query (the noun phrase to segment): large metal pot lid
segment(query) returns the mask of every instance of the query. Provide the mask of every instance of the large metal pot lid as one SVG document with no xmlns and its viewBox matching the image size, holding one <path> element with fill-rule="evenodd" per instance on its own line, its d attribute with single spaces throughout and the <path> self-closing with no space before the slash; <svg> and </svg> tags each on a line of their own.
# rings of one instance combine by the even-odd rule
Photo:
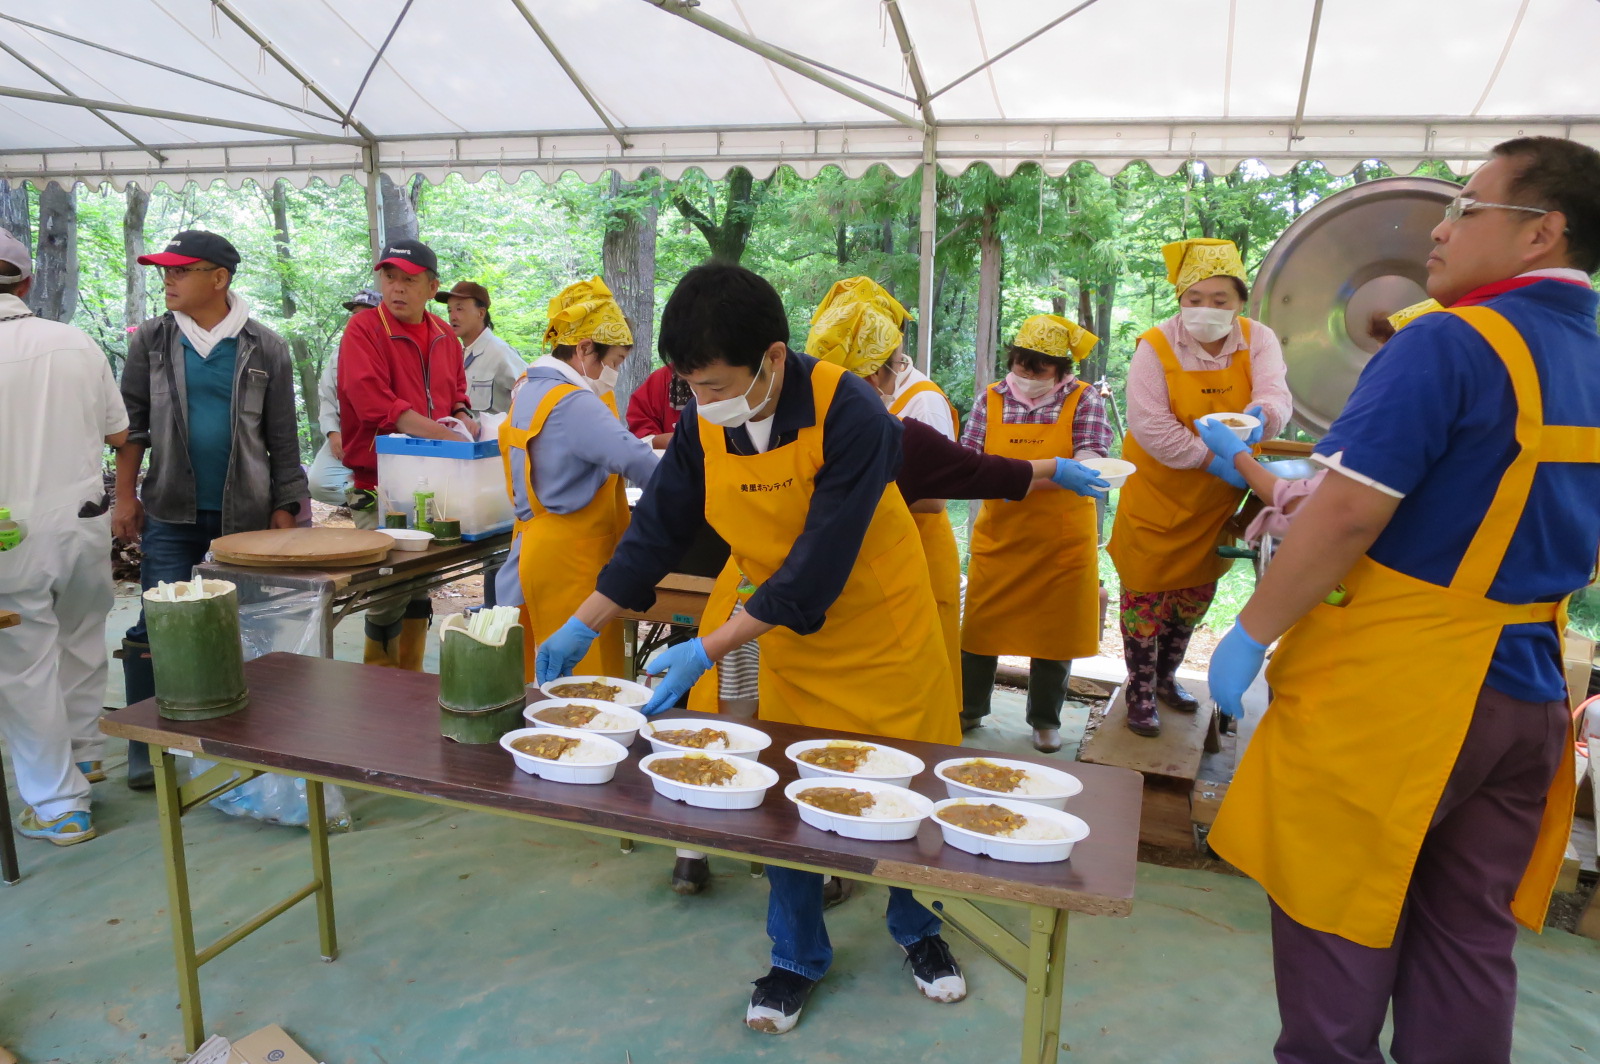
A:
<svg viewBox="0 0 1600 1064">
<path fill-rule="evenodd" d="M 1252 291 L 1251 316 L 1270 326 L 1281 340 L 1294 406 L 1294 424 L 1320 438 L 1342 410 L 1364 366 L 1381 345 L 1370 333 L 1372 320 L 1425 299 L 1426 259 L 1432 247 L 1430 232 L 1440 222 L 1444 206 L 1461 188 L 1443 178 L 1391 177 L 1361 183 L 1321 201 L 1294 221 L 1274 244 L 1258 270 Z"/>
</svg>

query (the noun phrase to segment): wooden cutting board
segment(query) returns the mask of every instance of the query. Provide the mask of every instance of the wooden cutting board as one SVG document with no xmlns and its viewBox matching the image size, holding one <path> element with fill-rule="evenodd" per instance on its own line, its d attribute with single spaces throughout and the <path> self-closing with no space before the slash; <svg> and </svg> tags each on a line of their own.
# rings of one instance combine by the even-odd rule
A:
<svg viewBox="0 0 1600 1064">
<path fill-rule="evenodd" d="M 266 567 L 297 567 L 314 568 L 326 565 L 351 565 L 382 561 L 394 544 L 393 538 L 381 532 L 349 528 L 296 528 L 252 531 L 220 537 L 212 542 L 212 551 L 217 560 L 229 564 Z"/>
</svg>

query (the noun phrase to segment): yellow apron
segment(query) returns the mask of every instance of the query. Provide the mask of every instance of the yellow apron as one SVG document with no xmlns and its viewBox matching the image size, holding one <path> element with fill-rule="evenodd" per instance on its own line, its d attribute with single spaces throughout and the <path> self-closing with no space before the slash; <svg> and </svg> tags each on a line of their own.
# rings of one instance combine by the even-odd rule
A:
<svg viewBox="0 0 1600 1064">
<path fill-rule="evenodd" d="M 1020 501 L 985 500 L 973 530 L 969 555 L 966 609 L 961 635 L 961 650 L 978 655 L 1016 655 L 1055 660 L 1093 657 L 1099 650 L 1098 544 L 1095 500 L 1063 490 L 1040 490 Z M 1055 424 L 1003 424 L 1004 400 L 995 384 L 988 389 L 985 453 L 1029 460 L 1072 456 L 1074 415 L 1087 385 L 1080 380 L 1068 395 Z"/>
<path fill-rule="evenodd" d="M 955 406 L 949 402 L 942 389 L 931 380 L 923 380 L 912 385 L 889 406 L 889 412 L 897 417 L 903 417 L 903 411 L 914 396 L 932 391 L 938 394 L 947 401 L 958 438 L 960 434 L 961 424 L 959 412 Z"/>
<path fill-rule="evenodd" d="M 895 484 L 885 488 L 844 587 L 819 631 L 803 636 L 781 626 L 761 636 L 760 718 L 895 738 L 954 744 L 960 741 L 959 723 L 951 711 L 949 665 L 938 627 L 932 591 L 912 518 Z M 805 525 L 815 476 L 823 461 L 824 423 L 844 369 L 820 362 L 811 368 L 815 421 L 794 443 L 752 457 L 728 454 L 723 430 L 701 419 L 699 426 L 705 457 L 706 519 L 731 547 L 731 563 L 758 585 L 778 571 Z"/>
<path fill-rule="evenodd" d="M 716 629 L 731 618 L 733 605 L 739 600 L 738 588 L 742 582 L 737 565 L 731 556 L 715 580 L 698 626 L 699 633 L 703 635 Z M 714 665 L 707 670 L 691 689 L 687 705 L 689 709 L 709 713 L 720 712 L 720 675 L 718 666 Z"/>
<path fill-rule="evenodd" d="M 1208 839 L 1220 854 L 1259 883 L 1287 914 L 1302 924 L 1377 949 L 1392 944 L 1415 861 L 1471 722 L 1474 707 L 1504 625 L 1558 621 L 1562 603 L 1506 604 L 1486 598 L 1522 514 L 1540 462 L 1600 461 L 1600 428 L 1543 425 L 1540 380 L 1526 345 L 1511 324 L 1488 307 L 1451 310 L 1484 335 L 1507 368 L 1517 404 L 1516 438 L 1519 448 L 1449 587 L 1423 582 L 1363 557 L 1344 579 L 1345 605 L 1318 604 L 1283 638 L 1267 672 L 1275 696 L 1245 755 Z M 1568 839 L 1575 794 L 1571 733 L 1547 799 L 1538 842 L 1511 909 L 1520 924 L 1540 929 Z"/>
<path fill-rule="evenodd" d="M 1218 579 L 1232 563 L 1215 553 L 1224 525 L 1237 509 L 1245 494 L 1204 469 L 1173 469 L 1151 456 L 1130 432 L 1124 438 L 1123 457 L 1138 468 L 1121 489 L 1108 554 L 1116 567 L 1124 591 L 1155 592 L 1197 587 Z M 1241 412 L 1251 403 L 1250 319 L 1240 319 L 1245 345 L 1225 370 L 1185 371 L 1160 328 L 1149 329 L 1139 338 L 1149 343 L 1163 364 L 1171 411 L 1185 428 L 1208 413 Z"/>
<path fill-rule="evenodd" d="M 630 520 L 621 476 L 612 474 L 584 507 L 570 514 L 554 514 L 539 504 L 534 481 L 532 454 L 524 462 L 527 498 L 533 517 L 515 520 L 514 531 L 520 539 L 518 570 L 524 597 L 522 610 L 526 677 L 533 682 L 538 642 L 551 635 L 570 618 L 593 591 L 600 571 L 608 561 Z M 527 429 L 516 429 L 509 418 L 500 426 L 499 441 L 507 489 L 514 499 L 510 453 L 526 449 L 539 434 L 558 401 L 580 390 L 576 385 L 562 383 L 550 388 L 536 409 Z M 575 669 L 575 674 L 621 677 L 624 664 L 621 622 L 607 624 Z"/>
</svg>

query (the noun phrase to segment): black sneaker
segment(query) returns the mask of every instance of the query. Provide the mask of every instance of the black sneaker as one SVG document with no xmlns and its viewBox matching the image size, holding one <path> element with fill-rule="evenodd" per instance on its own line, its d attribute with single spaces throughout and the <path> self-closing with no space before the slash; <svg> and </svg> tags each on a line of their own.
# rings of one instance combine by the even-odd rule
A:
<svg viewBox="0 0 1600 1064">
<path fill-rule="evenodd" d="M 745 1022 L 753 1030 L 776 1035 L 786 1033 L 796 1025 L 802 1009 L 816 982 L 791 971 L 773 966 L 768 974 L 755 981 Z"/>
<path fill-rule="evenodd" d="M 855 891 L 855 881 L 835 876 L 831 876 L 825 881 L 823 887 L 823 900 L 825 910 L 834 908 L 850 898 Z"/>
<path fill-rule="evenodd" d="M 678 857 L 675 862 L 671 880 L 671 889 L 679 895 L 693 895 L 702 892 L 710 881 L 709 861 L 706 857 L 696 858 Z"/>
<path fill-rule="evenodd" d="M 936 934 L 926 937 L 904 948 L 917 986 L 923 995 L 936 1002 L 953 1003 L 961 1000 L 968 994 L 964 977 L 948 946 L 940 936 Z"/>
</svg>

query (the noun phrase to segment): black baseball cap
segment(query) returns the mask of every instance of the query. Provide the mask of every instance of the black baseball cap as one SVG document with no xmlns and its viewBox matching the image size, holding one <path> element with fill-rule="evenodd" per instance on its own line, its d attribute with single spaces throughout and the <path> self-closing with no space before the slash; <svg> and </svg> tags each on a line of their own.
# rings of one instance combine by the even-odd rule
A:
<svg viewBox="0 0 1600 1064">
<path fill-rule="evenodd" d="M 438 270 L 436 255 L 428 246 L 417 240 L 404 239 L 390 242 L 385 246 L 373 270 L 378 270 L 387 265 L 393 265 L 412 276 L 428 270 L 437 276 Z"/>
<path fill-rule="evenodd" d="M 232 244 L 221 235 L 199 230 L 191 230 L 178 233 L 170 240 L 162 252 L 140 256 L 136 261 L 143 265 L 172 266 L 190 265 L 200 261 L 207 261 L 227 269 L 231 275 L 236 273 L 240 260 L 240 255 Z"/>
</svg>

